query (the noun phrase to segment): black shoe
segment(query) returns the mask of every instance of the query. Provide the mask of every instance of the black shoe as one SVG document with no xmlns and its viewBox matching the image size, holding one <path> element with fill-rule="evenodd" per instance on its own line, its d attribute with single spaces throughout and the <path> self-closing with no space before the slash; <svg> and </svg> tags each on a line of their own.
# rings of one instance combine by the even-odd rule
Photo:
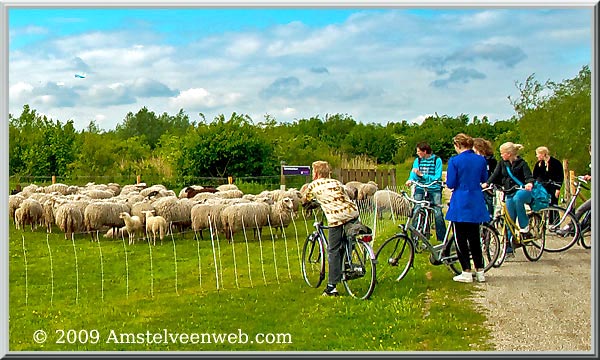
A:
<svg viewBox="0 0 600 360">
<path fill-rule="evenodd" d="M 336 288 L 330 290 L 327 288 L 323 291 L 322 296 L 330 296 L 335 297 L 339 296 L 339 294 Z"/>
</svg>

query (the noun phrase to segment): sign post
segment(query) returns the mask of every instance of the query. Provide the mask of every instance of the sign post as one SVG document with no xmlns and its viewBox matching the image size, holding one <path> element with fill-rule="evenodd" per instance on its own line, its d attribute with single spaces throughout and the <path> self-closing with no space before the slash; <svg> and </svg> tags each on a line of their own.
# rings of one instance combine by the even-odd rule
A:
<svg viewBox="0 0 600 360">
<path fill-rule="evenodd" d="M 284 164 L 286 163 L 282 161 L 281 164 L 281 186 L 282 190 L 285 190 L 285 176 L 288 175 L 298 175 L 309 176 L 311 170 L 310 166 L 289 166 Z"/>
</svg>

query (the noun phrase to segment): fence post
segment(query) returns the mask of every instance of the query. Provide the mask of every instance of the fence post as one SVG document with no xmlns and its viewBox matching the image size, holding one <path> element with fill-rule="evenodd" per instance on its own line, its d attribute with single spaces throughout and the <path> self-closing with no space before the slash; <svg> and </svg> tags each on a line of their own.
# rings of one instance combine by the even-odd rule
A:
<svg viewBox="0 0 600 360">
<path fill-rule="evenodd" d="M 55 184 L 56 182 L 56 175 L 52 175 L 52 184 Z"/>
<path fill-rule="evenodd" d="M 140 184 L 141 182 L 141 175 L 137 175 L 136 178 L 136 184 Z"/>
</svg>

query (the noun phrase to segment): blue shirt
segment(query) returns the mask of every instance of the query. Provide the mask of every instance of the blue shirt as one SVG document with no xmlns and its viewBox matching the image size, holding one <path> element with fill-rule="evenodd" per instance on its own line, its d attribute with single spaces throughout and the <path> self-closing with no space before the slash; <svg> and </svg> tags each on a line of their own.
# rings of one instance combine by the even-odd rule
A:
<svg viewBox="0 0 600 360">
<path fill-rule="evenodd" d="M 458 222 L 477 223 L 482 223 L 490 220 L 490 215 L 487 209 L 483 193 L 481 188 L 481 184 L 487 181 L 488 176 L 486 159 L 484 157 L 475 153 L 471 150 L 466 150 L 450 158 L 448 163 L 446 185 L 453 191 L 446 217 L 447 220 Z"/>
</svg>

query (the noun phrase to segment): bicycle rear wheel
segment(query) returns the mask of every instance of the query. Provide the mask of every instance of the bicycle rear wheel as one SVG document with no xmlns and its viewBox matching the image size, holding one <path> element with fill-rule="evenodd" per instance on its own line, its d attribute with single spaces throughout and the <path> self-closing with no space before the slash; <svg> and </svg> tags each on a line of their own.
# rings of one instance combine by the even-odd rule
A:
<svg viewBox="0 0 600 360">
<path fill-rule="evenodd" d="M 392 279 L 396 281 L 399 281 L 405 277 L 413 264 L 415 254 L 414 243 L 406 235 L 398 234 L 385 241 L 379 249 L 378 249 L 376 257 L 379 265 L 378 278 L 380 280 Z"/>
<path fill-rule="evenodd" d="M 484 272 L 486 272 L 493 267 L 498 257 L 501 246 L 500 240 L 497 231 L 491 225 L 485 224 L 480 224 L 480 238 L 484 267 Z M 459 260 L 448 263 L 449 266 L 456 275 L 460 274 L 463 270 Z M 454 234 L 451 239 L 452 243 L 450 245 L 450 255 L 457 254 L 457 249 Z M 470 261 L 471 263 L 471 270 L 475 270 L 476 268 L 471 257 Z"/>
<path fill-rule="evenodd" d="M 529 214 L 529 225 L 533 238 L 523 242 L 521 242 L 523 246 L 522 247 L 525 257 L 530 261 L 538 261 L 541 257 L 544 251 L 545 247 L 546 221 L 543 216 L 537 213 L 533 212 Z"/>
<path fill-rule="evenodd" d="M 580 218 L 582 220 L 579 222 L 580 226 L 580 230 L 579 237 L 580 243 L 585 249 L 590 249 L 592 245 L 591 240 L 592 242 L 591 231 L 591 210 L 587 210 L 589 211 L 584 212 Z"/>
<path fill-rule="evenodd" d="M 353 297 L 360 299 L 368 299 L 372 294 L 374 290 L 376 282 L 376 260 L 371 248 L 364 243 L 357 240 L 351 254 L 351 262 L 349 265 L 346 260 L 343 263 L 342 282 L 348 293 Z"/>
<path fill-rule="evenodd" d="M 579 238 L 580 228 L 576 218 L 572 213 L 567 213 L 565 209 L 556 206 L 552 206 L 547 208 L 542 209 L 538 212 L 545 222 L 545 243 L 544 250 L 550 252 L 559 252 L 564 251 L 572 247 Z"/>
<path fill-rule="evenodd" d="M 314 232 L 308 236 L 304 243 L 302 255 L 302 261 L 301 265 L 302 269 L 302 274 L 305 281 L 310 287 L 318 288 L 324 279 L 325 277 L 325 251 L 318 233 Z"/>
</svg>

